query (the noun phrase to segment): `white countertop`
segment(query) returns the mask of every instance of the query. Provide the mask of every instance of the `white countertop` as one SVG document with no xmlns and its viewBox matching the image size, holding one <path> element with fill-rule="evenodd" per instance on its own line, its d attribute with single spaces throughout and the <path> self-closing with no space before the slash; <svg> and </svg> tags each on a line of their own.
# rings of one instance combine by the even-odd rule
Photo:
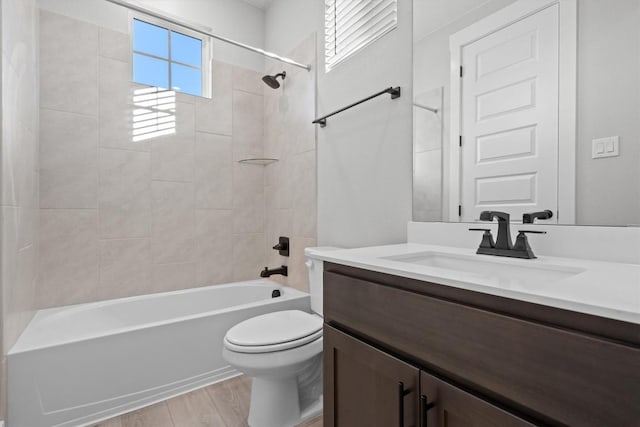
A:
<svg viewBox="0 0 640 427">
<path fill-rule="evenodd" d="M 530 260 L 475 254 L 475 250 L 413 243 L 400 244 L 329 251 L 313 250 L 314 258 L 345 265 L 454 287 L 573 311 L 640 324 L 640 265 L 545 256 Z M 519 283 L 492 281 L 475 274 L 466 272 L 434 267 L 384 258 L 423 253 L 434 252 L 453 256 L 480 257 L 475 259 L 490 263 L 496 263 L 514 267 L 538 267 L 544 269 L 572 272 L 568 276 L 551 282 Z"/>
</svg>

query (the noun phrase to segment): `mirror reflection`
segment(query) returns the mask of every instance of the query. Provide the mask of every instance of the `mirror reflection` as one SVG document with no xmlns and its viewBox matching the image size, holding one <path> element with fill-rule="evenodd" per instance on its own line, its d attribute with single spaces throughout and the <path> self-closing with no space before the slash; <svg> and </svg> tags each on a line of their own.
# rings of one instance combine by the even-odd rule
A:
<svg viewBox="0 0 640 427">
<path fill-rule="evenodd" d="M 556 0 L 542 1 L 518 0 L 414 0 L 413 81 L 414 161 L 413 221 L 478 221 L 481 210 L 507 211 L 517 223 L 526 213 L 550 211 L 551 215 L 534 221 L 547 224 L 611 225 L 640 225 L 640 25 L 640 0 Z"/>
</svg>

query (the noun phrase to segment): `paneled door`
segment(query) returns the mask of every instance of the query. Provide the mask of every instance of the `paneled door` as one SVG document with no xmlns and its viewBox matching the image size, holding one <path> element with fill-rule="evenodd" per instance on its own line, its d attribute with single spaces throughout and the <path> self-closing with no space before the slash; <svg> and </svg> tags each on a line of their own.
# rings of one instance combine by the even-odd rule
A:
<svg viewBox="0 0 640 427">
<path fill-rule="evenodd" d="M 461 54 L 461 110 L 460 187 L 461 221 L 475 221 L 482 210 L 499 210 L 509 212 L 515 220 L 521 219 L 521 213 L 549 209 L 555 213 L 551 222 L 556 222 L 558 198 L 558 45 L 558 5 L 555 4 L 485 36 L 463 47 Z"/>
</svg>

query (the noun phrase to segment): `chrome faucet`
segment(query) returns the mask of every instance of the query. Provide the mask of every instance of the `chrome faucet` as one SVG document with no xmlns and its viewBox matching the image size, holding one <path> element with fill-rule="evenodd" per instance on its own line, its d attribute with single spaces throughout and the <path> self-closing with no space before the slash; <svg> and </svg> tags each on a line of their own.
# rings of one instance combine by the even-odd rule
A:
<svg viewBox="0 0 640 427">
<path fill-rule="evenodd" d="M 496 211 L 482 211 L 479 219 L 482 221 L 493 221 L 494 218 L 498 218 L 498 233 L 497 240 L 494 242 L 491 229 L 477 228 L 471 228 L 468 230 L 477 231 L 483 231 L 483 237 L 480 245 L 476 253 L 481 254 L 510 257 L 530 259 L 536 258 L 528 242 L 526 233 L 546 234 L 546 231 L 524 230 L 519 230 L 515 245 L 512 242 L 510 230 L 510 216 L 508 213 Z"/>
</svg>

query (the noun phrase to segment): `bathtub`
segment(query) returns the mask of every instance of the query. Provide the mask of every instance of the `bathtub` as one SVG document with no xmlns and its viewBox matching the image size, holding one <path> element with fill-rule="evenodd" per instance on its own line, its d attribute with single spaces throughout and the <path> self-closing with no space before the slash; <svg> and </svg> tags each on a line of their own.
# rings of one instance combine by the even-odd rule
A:
<svg viewBox="0 0 640 427">
<path fill-rule="evenodd" d="M 291 309 L 310 310 L 309 295 L 288 287 L 283 287 L 269 280 L 249 281 L 40 310 L 34 317 L 8 354 L 8 422 L 11 427 L 85 426 L 240 374 L 222 359 L 222 342 L 226 331 L 238 322 L 263 313 Z M 281 291 L 281 296 L 272 298 L 273 290 Z"/>
</svg>

